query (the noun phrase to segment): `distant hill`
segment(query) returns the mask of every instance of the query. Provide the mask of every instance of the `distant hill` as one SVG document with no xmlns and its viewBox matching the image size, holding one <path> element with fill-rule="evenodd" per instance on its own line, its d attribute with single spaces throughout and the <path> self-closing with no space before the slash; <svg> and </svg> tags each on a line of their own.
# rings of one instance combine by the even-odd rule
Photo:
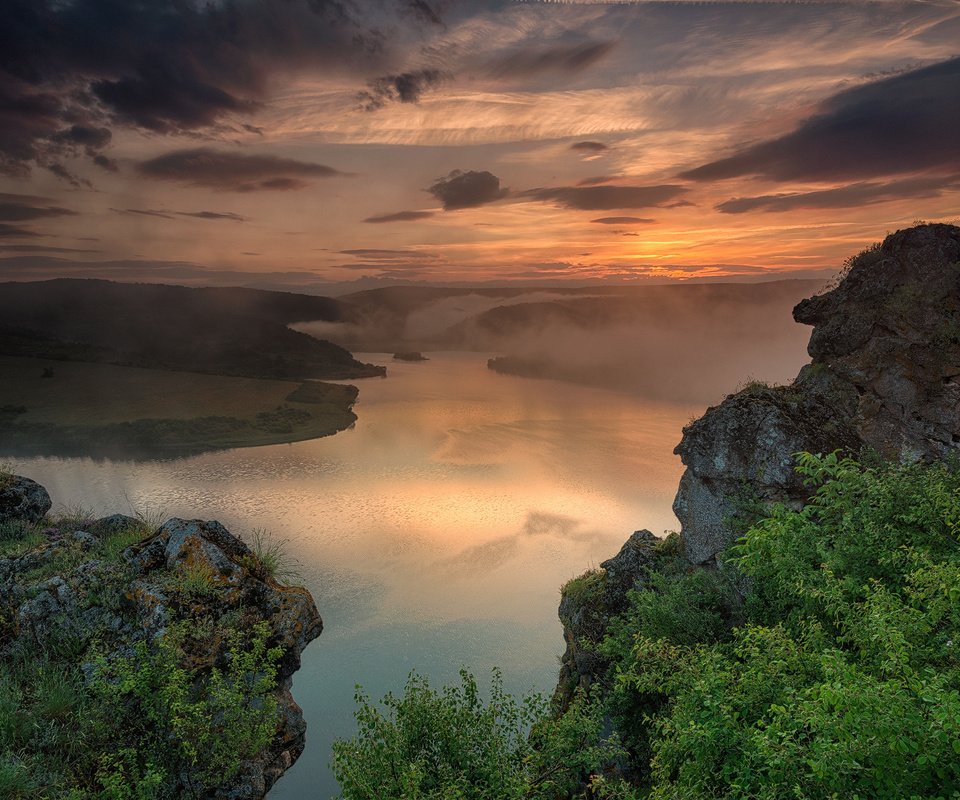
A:
<svg viewBox="0 0 960 800">
<path fill-rule="evenodd" d="M 153 368 L 261 378 L 315 378 L 346 379 L 384 374 L 382 368 L 358 362 L 345 348 L 287 328 L 290 323 L 315 320 L 338 321 L 344 318 L 344 306 L 332 298 L 238 288 L 191 288 L 154 284 L 126 284 L 100 280 L 59 279 L 29 283 L 11 282 L 0 284 L 0 354 L 107 363 Z"/>
</svg>

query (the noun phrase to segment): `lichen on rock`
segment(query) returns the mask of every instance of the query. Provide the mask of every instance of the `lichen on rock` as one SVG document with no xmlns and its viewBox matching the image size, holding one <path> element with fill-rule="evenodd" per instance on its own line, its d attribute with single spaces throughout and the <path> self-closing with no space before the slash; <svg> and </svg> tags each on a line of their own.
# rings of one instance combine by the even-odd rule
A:
<svg viewBox="0 0 960 800">
<path fill-rule="evenodd" d="M 35 523 L 44 517 L 51 507 L 52 503 L 48 493 L 44 487 L 32 480 L 21 476 L 9 475 L 0 481 L 0 523 L 15 522 Z"/>
</svg>

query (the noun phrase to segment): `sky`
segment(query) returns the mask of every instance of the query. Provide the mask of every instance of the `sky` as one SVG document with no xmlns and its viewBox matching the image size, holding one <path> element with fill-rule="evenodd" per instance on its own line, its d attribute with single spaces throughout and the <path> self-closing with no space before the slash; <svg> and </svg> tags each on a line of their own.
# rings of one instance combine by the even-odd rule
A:
<svg viewBox="0 0 960 800">
<path fill-rule="evenodd" d="M 528 2 L 433 0 L 5 0 L 0 8 L 0 279 L 30 280 L 64 276 L 207 285 L 267 285 L 300 288 L 367 278 L 441 282 L 646 282 L 824 276 L 872 242 L 917 220 L 956 222 L 960 216 L 960 4 L 954 0 L 915 2 Z"/>
</svg>

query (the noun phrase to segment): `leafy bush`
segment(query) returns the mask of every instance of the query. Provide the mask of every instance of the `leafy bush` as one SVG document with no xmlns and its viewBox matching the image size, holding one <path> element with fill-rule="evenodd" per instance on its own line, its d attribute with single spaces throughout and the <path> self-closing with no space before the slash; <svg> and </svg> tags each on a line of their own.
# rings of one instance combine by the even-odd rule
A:
<svg viewBox="0 0 960 800">
<path fill-rule="evenodd" d="M 272 740 L 278 725 L 278 708 L 272 695 L 282 650 L 265 645 L 270 630 L 261 622 L 246 641 L 236 632 L 228 635 L 228 663 L 223 669 L 193 664 L 188 651 L 191 637 L 201 634 L 183 622 L 152 643 L 140 642 L 126 656 L 109 659 L 67 639 L 43 652 L 20 640 L 0 660 L 0 798 L 62 798 L 69 800 L 164 800 L 200 797 L 234 777 L 243 760 L 257 754 Z M 88 675 L 80 667 L 86 661 Z"/>
<path fill-rule="evenodd" d="M 102 655 L 97 659 L 93 690 L 100 703 L 99 710 L 115 720 L 123 719 L 128 741 L 136 742 L 138 746 L 105 751 L 99 762 L 98 779 L 112 797 L 122 800 L 154 796 L 143 791 L 177 782 L 183 776 L 191 776 L 193 782 L 180 790 L 186 796 L 203 796 L 205 792 L 233 779 L 245 758 L 250 758 L 269 744 L 278 726 L 278 708 L 271 692 L 276 684 L 277 666 L 282 654 L 281 648 L 267 648 L 268 625 L 258 623 L 249 642 L 243 642 L 238 633 L 232 632 L 226 671 L 214 667 L 198 681 L 196 672 L 186 666 L 182 647 L 189 632 L 184 625 L 174 626 L 152 645 L 137 643 L 132 656 L 108 662 Z"/>
<path fill-rule="evenodd" d="M 557 798 L 570 793 L 586 775 L 589 768 L 616 754 L 616 744 L 601 740 L 599 706 L 591 706 L 582 697 L 565 716 L 553 720 L 547 713 L 548 703 L 540 696 L 528 696 L 519 701 L 503 691 L 500 674 L 494 671 L 488 702 L 481 699 L 475 677 L 461 670 L 461 683 L 435 692 L 424 678 L 411 673 L 402 698 L 388 693 L 379 709 L 358 689 L 357 737 L 334 743 L 334 770 L 345 800 L 384 800 L 414 798 L 421 800 L 507 800 L 525 798 Z"/>
<path fill-rule="evenodd" d="M 640 711 L 642 733 L 628 741 L 651 798 L 943 798 L 960 796 L 960 663 L 954 645 L 960 633 L 960 470 L 944 464 L 866 468 L 850 459 L 801 455 L 798 468 L 817 493 L 801 512 L 780 508 L 752 528 L 728 556 L 751 581 L 743 625 L 721 636 L 707 624 L 699 641 L 691 640 L 692 627 L 661 622 L 682 613 L 681 593 L 662 593 L 672 611 L 649 614 L 653 599 L 644 592 L 635 597 L 632 609 L 615 630 L 622 657 L 625 628 L 636 637 L 629 653 L 620 660 L 614 700 Z M 688 603 L 691 623 L 703 613 L 701 593 Z"/>
</svg>

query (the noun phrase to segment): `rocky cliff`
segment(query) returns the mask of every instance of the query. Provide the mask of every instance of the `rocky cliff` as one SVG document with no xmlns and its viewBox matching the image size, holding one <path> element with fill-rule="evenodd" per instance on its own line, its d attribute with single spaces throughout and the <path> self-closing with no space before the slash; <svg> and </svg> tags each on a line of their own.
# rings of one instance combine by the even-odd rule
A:
<svg viewBox="0 0 960 800">
<path fill-rule="evenodd" d="M 0 677 L 0 701 L 15 719 L 31 720 L 22 733 L 0 736 L 0 759 L 20 776 L 31 797 L 55 790 L 103 791 L 115 782 L 154 791 L 156 797 L 261 798 L 304 749 L 305 721 L 289 690 L 303 650 L 323 629 L 314 601 L 305 589 L 280 585 L 270 574 L 270 564 L 217 522 L 171 519 L 156 528 L 122 514 L 93 520 L 78 516 L 45 518 L 51 504 L 45 489 L 29 479 L 5 474 L 0 479 L 0 664 L 11 665 Z M 46 729 L 48 701 L 32 695 L 29 682 L 52 670 L 72 694 L 57 723 L 73 729 L 70 749 L 52 734 L 37 738 L 30 730 Z"/>
<path fill-rule="evenodd" d="M 833 290 L 800 302 L 794 310 L 795 321 L 814 326 L 808 349 L 812 360 L 788 387 L 751 387 L 731 396 L 686 428 L 676 450 L 686 467 L 674 504 L 687 558 L 696 565 L 708 561 L 728 545 L 735 534 L 730 523 L 744 492 L 760 502 L 802 503 L 806 490 L 793 470 L 793 454 L 799 451 L 824 452 L 840 449 L 854 453 L 873 452 L 890 459 L 941 458 L 960 444 L 960 227 L 940 224 L 919 226 L 889 235 L 880 246 L 868 249 L 850 261 L 847 273 Z"/>
<path fill-rule="evenodd" d="M 562 662 L 559 699 L 568 701 L 575 686 L 587 686 L 605 676 L 606 664 L 596 650 L 610 619 L 625 608 L 627 590 L 644 586 L 649 574 L 667 559 L 683 558 L 688 569 L 716 566 L 716 558 L 742 531 L 743 521 L 775 501 L 801 507 L 809 493 L 794 470 L 795 452 L 827 453 L 839 449 L 858 456 L 905 460 L 942 458 L 960 450 L 960 227 L 935 223 L 899 231 L 848 261 L 835 288 L 799 303 L 794 310 L 795 321 L 814 326 L 808 349 L 812 360 L 789 386 L 752 384 L 713 407 L 686 428 L 676 450 L 686 467 L 673 506 L 681 525 L 679 540 L 661 543 L 646 531 L 635 533 L 615 558 L 567 585 L 560 608 L 567 646 Z"/>
</svg>

